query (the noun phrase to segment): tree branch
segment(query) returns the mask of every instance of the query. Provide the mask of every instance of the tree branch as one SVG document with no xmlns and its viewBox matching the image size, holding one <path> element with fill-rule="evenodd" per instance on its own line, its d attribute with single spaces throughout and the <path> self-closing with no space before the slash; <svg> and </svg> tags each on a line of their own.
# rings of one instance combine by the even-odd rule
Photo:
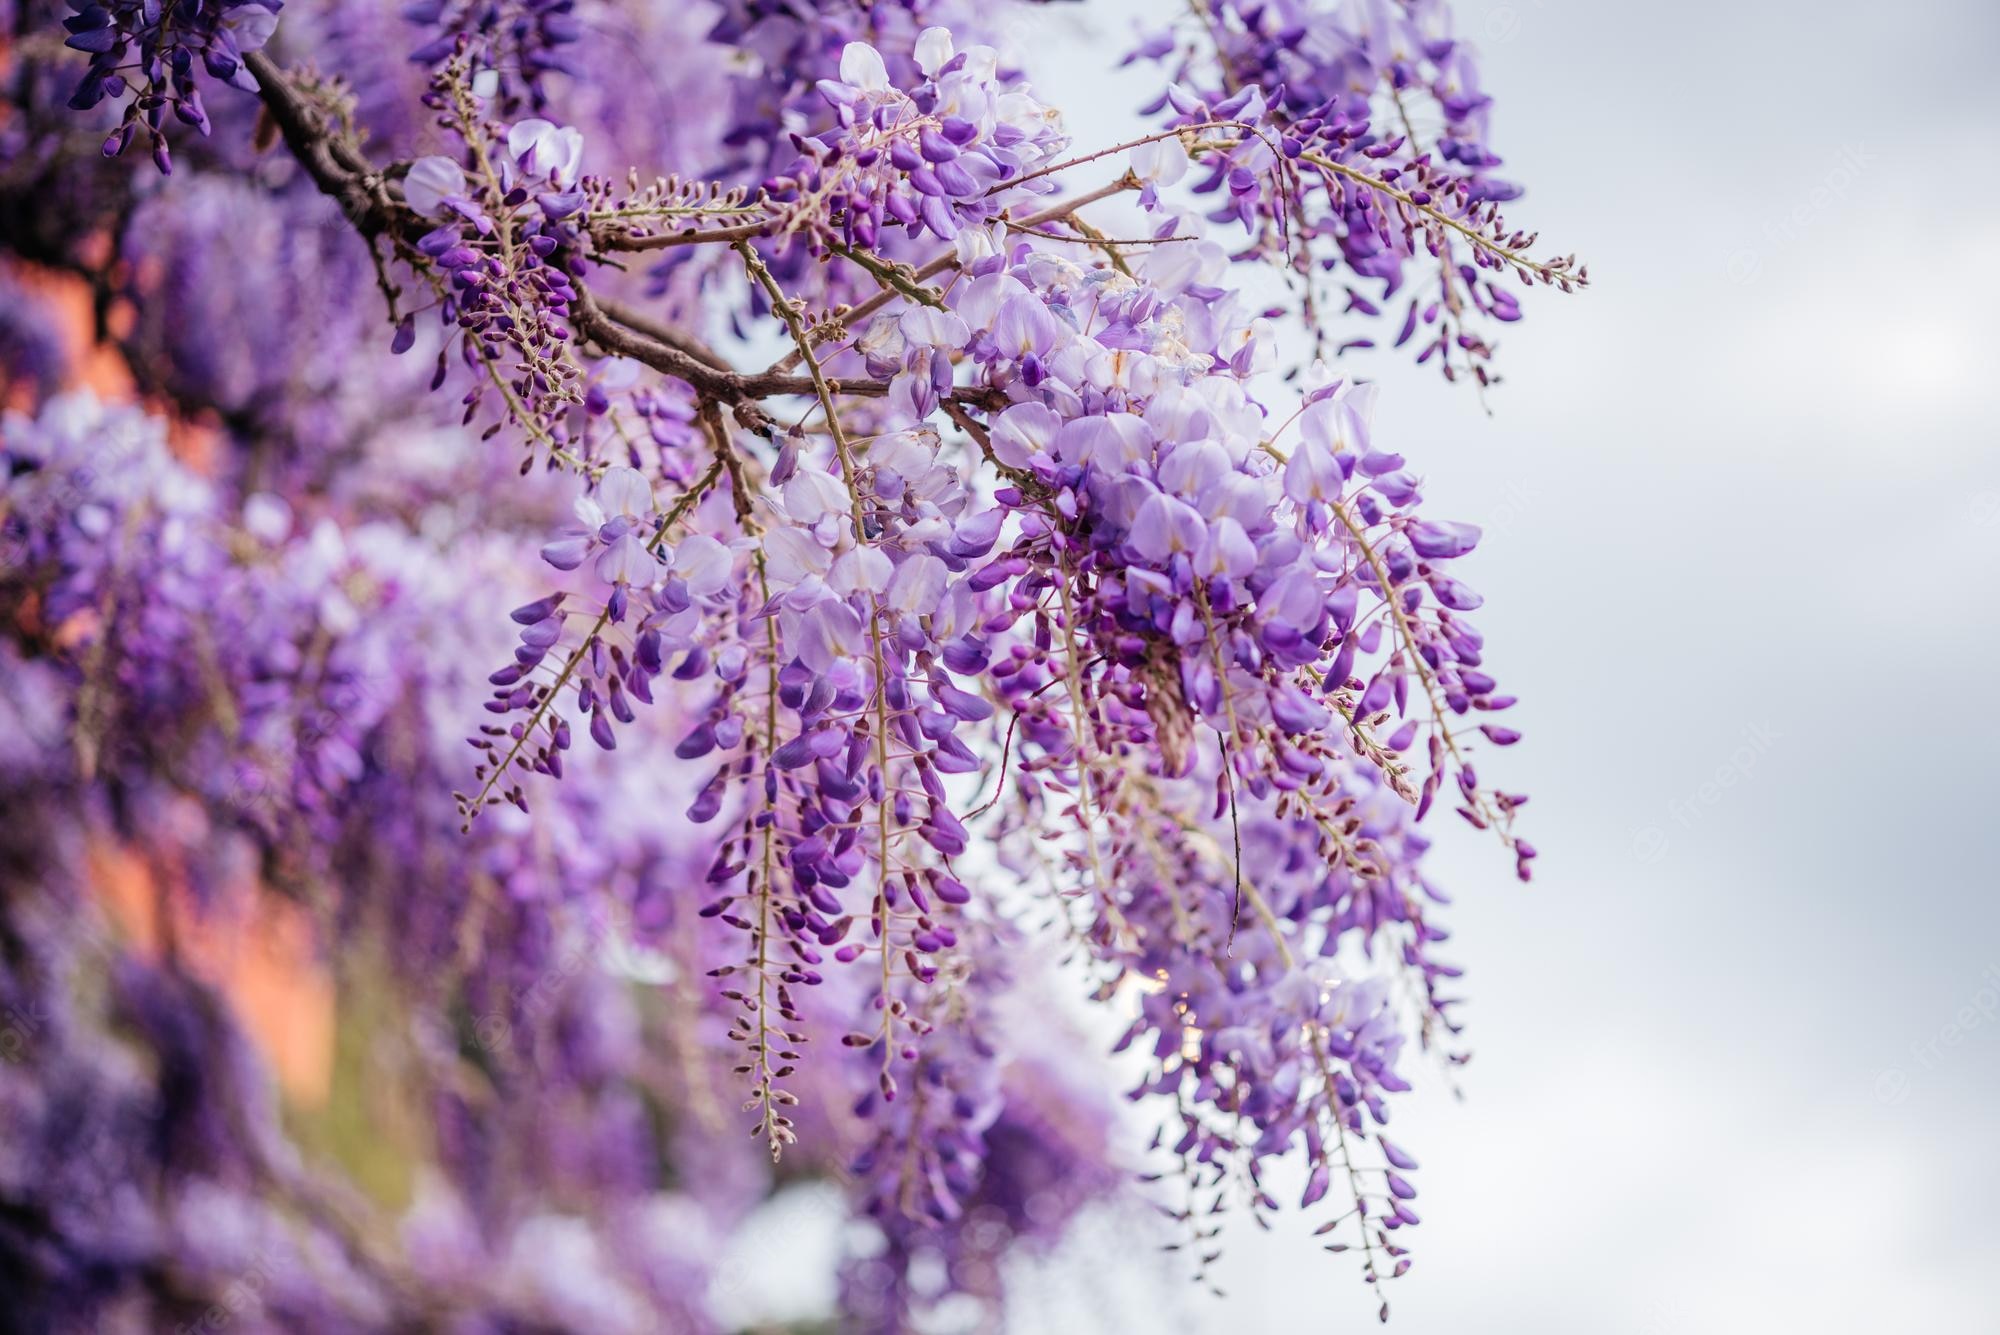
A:
<svg viewBox="0 0 2000 1335">
<path fill-rule="evenodd" d="M 649 319 L 612 300 L 599 297 L 578 280 L 572 316 L 575 334 L 609 353 L 630 358 L 690 385 L 702 398 L 731 406 L 740 424 L 763 435 L 771 431 L 771 417 L 756 405 L 762 400 L 779 397 L 816 397 L 820 390 L 811 376 L 790 374 L 778 366 L 752 375 L 735 370 L 696 337 Z M 355 147 L 336 132 L 269 57 L 260 52 L 248 55 L 245 62 L 258 83 L 264 106 L 293 155 L 323 193 L 336 201 L 363 237 L 387 235 L 406 246 L 429 224 L 390 191 L 385 178 Z M 836 397 L 884 397 L 889 386 L 872 380 L 828 379 L 823 388 Z M 995 389 L 964 389 L 949 396 L 955 404 L 991 411 L 1006 406 L 1006 397 Z"/>
<path fill-rule="evenodd" d="M 261 51 L 247 54 L 244 62 L 258 84 L 264 107 L 292 154 L 324 194 L 336 201 L 350 221 L 365 237 L 396 231 L 416 216 L 389 194 L 381 178 L 351 146 L 334 147 L 335 135 L 325 124 L 318 110 L 304 98 L 269 57 Z"/>
</svg>

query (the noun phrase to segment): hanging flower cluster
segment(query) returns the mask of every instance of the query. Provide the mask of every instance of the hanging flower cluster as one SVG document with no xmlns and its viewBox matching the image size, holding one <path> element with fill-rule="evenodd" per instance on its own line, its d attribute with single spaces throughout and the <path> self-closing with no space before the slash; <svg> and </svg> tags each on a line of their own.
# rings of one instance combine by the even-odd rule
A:
<svg viewBox="0 0 2000 1335">
<path fill-rule="evenodd" d="M 5 420 L 4 647 L 5 796 L 11 810 L 74 810 L 76 836 L 136 839 L 194 899 L 233 912 L 249 867 L 302 897 L 339 892 L 343 933 L 360 947 L 372 919 L 391 915 L 397 984 L 424 1007 L 408 1060 L 437 1103 L 437 1165 L 405 1221 L 410 1265 L 387 1266 L 322 1209 L 322 1185 L 289 1160 L 251 1054 L 199 987 L 119 938 L 90 897 L 91 854 L 39 843 L 30 822 L 0 847 L 43 868 L 42 896 L 8 917 L 10 950 L 0 972 L 0 1102 L 13 1129 L 0 1168 L 10 1221 L 59 1210 L 72 1265 L 37 1263 L 19 1311 L 61 1324 L 91 1313 L 112 1329 L 150 1278 L 173 1272 L 187 1296 L 154 1312 L 191 1320 L 252 1268 L 267 1280 L 266 1315 L 302 1330 L 392 1324 L 441 1305 L 493 1321 L 626 1331 L 718 1329 L 702 1295 L 722 1258 L 687 1246 L 691 1219 L 720 1237 L 764 1190 L 754 1151 L 717 1112 L 736 1099 L 727 1071 L 703 1066 L 726 1026 L 727 999 L 700 972 L 734 932 L 702 919 L 680 888 L 700 878 L 692 829 L 677 821 L 618 824 L 616 811 L 686 806 L 688 786 L 638 756 L 589 785 L 567 784 L 534 827 L 486 825 L 468 842 L 443 791 L 464 762 L 447 717 L 496 641 L 472 590 L 521 586 L 533 556 L 489 535 L 423 538 L 379 519 L 309 520 L 266 492 L 233 499 L 170 457 L 157 422 L 77 394 Z M 925 1096 L 933 1123 L 959 1135 L 944 1211 L 981 1198 L 1018 1202 L 1007 1226 L 1025 1247 L 1051 1244 L 1074 1211 L 1113 1192 L 1107 1105 L 1074 1075 L 1050 1083 L 1062 1046 L 983 1040 L 962 1070 L 983 1101 L 979 1120 L 960 1119 L 955 1095 Z M 906 1230 L 882 1125 L 830 1117 L 876 1069 L 869 1055 L 835 1046 L 792 1084 L 810 1104 L 808 1172 L 876 1159 L 884 1167 L 847 1187 L 854 1213 Z M 623 963 L 651 958 L 679 1020 L 662 1036 L 672 1080 L 652 1069 Z M 166 1055 L 156 1084 L 130 1065 L 77 1002 L 110 977 L 115 1014 Z M 1044 1127 L 1040 1156 L 1010 1166 L 986 1153 L 987 1136 L 1027 1118 Z M 687 1124 L 665 1150 L 653 1142 L 642 1103 L 673 1096 Z M 846 991 L 815 1003 L 810 1022 L 837 1025 L 858 1000 Z M 917 1076 L 926 1090 L 956 1088 L 941 1047 Z M 589 1223 L 550 1211 L 550 1201 L 584 1196 L 596 1203 Z M 503 1149 L 549 1135 L 550 1155 L 523 1166 Z M 956 1244 L 915 1235 L 904 1244 L 909 1265 Z M 1013 994 L 997 970 L 978 980 L 989 1006 Z M 407 894 L 410 867 L 432 868 L 421 898 Z M 699 1198 L 664 1186 L 673 1176 L 701 1185 Z M 45 736 L 64 717 L 71 737 Z"/>
<path fill-rule="evenodd" d="M 437 66 L 456 56 L 468 55 L 486 75 L 503 110 L 515 111 L 524 104 L 538 112 L 548 108 L 550 76 L 576 72 L 569 53 L 582 35 L 582 24 L 576 14 L 575 0 L 416 0 L 402 9 L 402 17 L 425 38 L 409 57 L 414 64 Z"/>
<path fill-rule="evenodd" d="M 207 136 L 211 125 L 194 70 L 197 60 L 211 78 L 254 93 L 257 85 L 244 64 L 244 56 L 262 49 L 274 30 L 283 0 L 114 0 L 110 4 L 89 0 L 63 21 L 68 47 L 90 54 L 89 68 L 77 85 L 68 105 L 81 111 L 131 95 L 119 126 L 102 144 L 105 156 L 121 155 L 143 126 L 155 164 L 163 174 L 172 171 L 167 134 L 168 114 Z"/>
<path fill-rule="evenodd" d="M 918 36 L 913 55 L 924 81 L 906 90 L 892 86 L 882 54 L 864 42 L 849 43 L 842 54 L 838 79 L 821 79 L 817 89 L 838 114 L 838 126 L 813 137 L 793 136 L 800 157 L 765 183 L 765 193 L 787 218 L 787 230 L 831 230 L 843 247 L 874 248 L 884 227 L 901 223 L 916 237 L 926 232 L 950 241 L 965 227 L 989 222 L 1027 189 L 1045 193 L 1054 187 L 1038 170 L 1054 162 L 1068 142 L 1056 113 L 999 77 L 997 52 L 981 45 L 957 52 L 949 30 L 932 26 Z"/>
<path fill-rule="evenodd" d="M 584 376 L 572 352 L 571 306 L 576 294 L 570 275 L 554 256 L 580 238 L 575 216 L 587 205 L 581 170 L 582 138 L 578 130 L 531 117 L 503 127 L 489 120 L 468 60 L 462 56 L 449 63 L 426 98 L 442 125 L 460 139 L 463 158 L 430 154 L 411 163 L 401 183 L 403 204 L 429 227 L 407 242 L 407 258 L 432 289 L 438 322 L 458 335 L 461 358 L 478 375 L 465 398 L 465 420 L 470 423 L 490 389 L 499 392 L 507 421 L 550 424 L 536 438 L 551 452 L 566 454 L 568 429 L 563 412 L 585 398 Z M 391 349 L 407 352 L 418 338 L 415 312 L 402 316 Z M 440 347 L 434 389 L 444 381 L 450 346 Z"/>
<path fill-rule="evenodd" d="M 1136 56 L 1177 59 L 1176 80 L 1151 109 L 1190 136 L 1234 138 L 1229 152 L 1204 156 L 1195 191 L 1217 198 L 1212 220 L 1241 224 L 1251 235 L 1250 257 L 1281 262 L 1298 275 L 1306 317 L 1316 324 L 1318 270 L 1340 271 L 1381 284 L 1376 296 L 1345 283 L 1345 310 L 1377 317 L 1414 272 L 1431 274 L 1405 303 L 1395 346 L 1415 343 L 1419 363 L 1435 361 L 1448 380 L 1467 372 L 1482 386 L 1490 383 L 1492 346 L 1474 320 L 1513 323 L 1521 314 L 1506 277 L 1568 290 L 1587 285 L 1588 272 L 1571 257 L 1534 258 L 1535 237 L 1504 222 L 1498 207 L 1521 196 L 1521 187 L 1491 174 L 1503 161 L 1488 145 L 1491 99 L 1481 91 L 1472 47 L 1453 37 L 1450 10 L 1441 0 L 1347 0 L 1333 5 L 1223 1 L 1202 8 L 1192 56 L 1166 31 L 1144 44 Z M 1186 152 L 1175 146 L 1164 170 L 1186 171 Z M 1344 342 L 1342 349 L 1373 346 L 1372 336 Z"/>
<path fill-rule="evenodd" d="M 323 48 L 355 87 L 287 70 L 241 31 L 211 73 L 259 96 L 262 138 L 286 146 L 242 181 L 225 157 L 119 237 L 137 266 L 58 252 L 109 295 L 130 364 L 218 439 L 192 467 L 140 416 L 65 397 L 0 426 L 0 657 L 32 667 L 9 708 L 60 714 L 63 742 L 5 755 L 0 781 L 87 812 L 91 840 L 144 850 L 210 914 L 238 888 L 311 908 L 330 951 L 416 1016 L 402 1040 L 427 1134 L 393 1258 L 307 1208 L 309 1178 L 269 1145 L 184 1166 L 106 1132 L 159 1201 L 277 1209 L 353 1264 L 337 1294 L 301 1281 L 287 1319 L 308 1330 L 448 1309 L 565 1329 L 711 1329 L 724 1318 L 702 1297 L 718 1255 L 661 1240 L 729 1236 L 783 1171 L 828 1175 L 873 1242 L 842 1268 L 842 1304 L 860 1329 L 909 1330 L 953 1298 L 1000 1302 L 1000 1263 L 1121 1190 L 1140 1159 L 1199 1276 L 1228 1214 L 1279 1215 L 1273 1165 L 1303 1165 L 1302 1211 L 1378 1285 L 1409 1269 L 1415 1160 L 1384 1132 L 1423 1052 L 1461 1061 L 1442 895 L 1425 868 L 1439 799 L 1531 874 L 1537 849 L 1514 829 L 1523 798 L 1480 773 L 1516 741 L 1466 574 L 1480 528 L 1427 506 L 1422 471 L 1376 421 L 1376 390 L 1311 355 L 1338 331 L 1317 284 L 1341 269 L 1395 294 L 1435 264 L 1435 297 L 1410 303 L 1401 340 L 1486 384 L 1487 345 L 1465 320 L 1518 315 L 1507 275 L 1568 290 L 1585 276 L 1507 225 L 1470 58 L 1435 4 L 1209 3 L 1142 54 L 1176 62 L 1156 133 L 1079 149 L 967 5 L 725 3 L 628 29 L 734 94 L 663 131 L 590 94 L 599 10 L 560 4 L 415 5 L 420 73 L 369 67 L 366 18 L 326 17 Z M 339 301 L 371 288 L 388 308 L 374 347 L 345 317 L 326 328 L 346 359 L 411 354 L 370 405 L 240 387 L 283 383 L 269 319 L 215 320 L 199 355 L 151 353 L 232 215 L 201 202 L 222 184 L 347 238 Z M 1154 1143 L 1126 1150 L 1072 1034 L 1023 1035 L 1023 999 L 1067 985 L 1117 1013 Z M 216 985 L 189 965 L 21 929 L 53 963 L 0 981 L 35 1006 L 92 970 L 127 969 L 163 1033 Z M 23 847 L 69 905 L 88 902 L 92 849 Z M 193 1231 L 176 1221 L 117 1272 L 138 1291 Z M 89 1067 L 84 1018 L 25 1086 Z M 1294 305 L 1253 298 L 1255 262 L 1290 275 Z M 0 1222 L 43 1200 L 0 1172 Z M 245 308 L 288 281 L 245 265 Z M 80 1303 L 86 1280 L 47 1275 L 48 1303 Z M 586 161 L 643 161 L 658 177 L 586 171 Z M 147 16 L 104 19 L 110 54 Z"/>
</svg>

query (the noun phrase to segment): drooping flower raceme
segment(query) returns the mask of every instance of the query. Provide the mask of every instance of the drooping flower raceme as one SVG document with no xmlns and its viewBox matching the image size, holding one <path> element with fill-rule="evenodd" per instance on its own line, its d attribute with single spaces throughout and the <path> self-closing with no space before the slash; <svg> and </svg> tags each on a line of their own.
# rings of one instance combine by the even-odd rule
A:
<svg viewBox="0 0 2000 1335">
<path fill-rule="evenodd" d="M 104 154 L 115 157 L 128 147 L 143 124 L 156 165 L 163 174 L 171 170 L 166 113 L 206 135 L 211 125 L 193 68 L 197 58 L 209 77 L 253 93 L 257 86 L 245 67 L 244 56 L 262 49 L 275 28 L 282 0 L 216 0 L 208 5 L 181 0 L 120 0 L 107 4 L 94 1 L 73 6 L 74 13 L 63 21 L 69 47 L 90 54 L 89 67 L 70 98 L 70 107 L 87 111 L 106 99 L 119 100 L 130 94 L 119 128 L 103 143 Z"/>
<path fill-rule="evenodd" d="M 884 227 L 895 224 L 952 241 L 964 228 L 990 222 L 1026 188 L 1045 194 L 1054 186 L 1038 172 L 1054 162 L 1068 141 L 1057 115 L 1024 90 L 999 79 L 997 52 L 983 45 L 957 51 L 950 31 L 934 26 L 918 35 L 913 55 L 924 80 L 906 91 L 891 85 L 881 52 L 863 42 L 848 43 L 841 56 L 838 77 L 820 80 L 816 88 L 838 115 L 837 126 L 813 137 L 794 136 L 801 156 L 765 184 L 766 195 L 783 210 L 790 205 L 786 229 L 814 231 L 834 223 L 839 245 L 872 249 Z"/>
<path fill-rule="evenodd" d="M 1317 293 L 1320 269 L 1351 274 L 1340 290 L 1346 312 L 1378 317 L 1416 271 L 1422 284 L 1404 303 L 1394 345 L 1415 344 L 1418 362 L 1435 362 L 1448 380 L 1467 372 L 1482 386 L 1492 382 L 1490 337 L 1476 322 L 1510 323 L 1520 318 L 1520 304 L 1503 280 L 1508 274 L 1567 291 L 1587 283 L 1588 272 L 1570 257 L 1532 258 L 1536 238 L 1503 222 L 1498 207 L 1521 196 L 1521 186 L 1493 174 L 1503 161 L 1490 147 L 1491 98 L 1481 91 L 1473 47 L 1452 34 L 1452 15 L 1443 0 L 1344 0 L 1336 4 L 1223 1 L 1200 9 L 1192 55 L 1166 30 L 1144 43 L 1134 56 L 1176 60 L 1175 78 L 1152 109 L 1190 134 L 1240 130 L 1230 151 L 1207 157 L 1195 190 L 1216 200 L 1211 219 L 1240 225 L 1251 236 L 1245 257 L 1279 262 L 1296 272 L 1309 322 L 1323 297 Z M 1375 337 L 1362 334 L 1341 349 L 1372 346 Z"/>
<path fill-rule="evenodd" d="M 132 854 L 178 935 L 247 900 L 306 917 L 349 998 L 383 992 L 411 1018 L 381 1032 L 417 1126 L 393 1191 L 376 1163 L 345 1163 L 402 1231 L 387 1251 L 344 1228 L 243 1076 L 173 1090 L 184 1123 L 266 1127 L 234 1148 L 181 1157 L 107 1114 L 105 1159 L 148 1187 L 143 1246 L 68 1271 L 35 1262 L 37 1311 L 182 1310 L 146 1296 L 216 1216 L 294 1218 L 299 1252 L 343 1257 L 337 1281 L 283 1257 L 285 1319 L 306 1330 L 449 1309 L 564 1329 L 712 1329 L 725 1318 L 703 1295 L 721 1246 L 784 1172 L 824 1173 L 872 1240 L 843 1267 L 842 1306 L 859 1329 L 910 1330 L 950 1298 L 1000 1302 L 999 1262 L 1145 1174 L 1199 1273 L 1229 1212 L 1280 1215 L 1272 1165 L 1303 1164 L 1301 1210 L 1377 1284 L 1408 1269 L 1415 1159 L 1384 1132 L 1424 1050 L 1461 1057 L 1442 894 L 1425 867 L 1440 801 L 1532 870 L 1516 795 L 1482 772 L 1519 735 L 1473 614 L 1476 526 L 1427 505 L 1421 459 L 1379 428 L 1373 386 L 1313 355 L 1346 332 L 1318 284 L 1346 270 L 1352 311 L 1422 282 L 1403 332 L 1449 369 L 1489 379 L 1469 314 L 1512 319 L 1507 273 L 1563 288 L 1583 278 L 1507 226 L 1469 53 L 1431 3 L 1209 5 L 1141 54 L 1174 62 L 1156 130 L 1129 144 L 1092 143 L 1039 98 L 984 16 L 944 0 L 713 5 L 645 31 L 694 87 L 705 56 L 732 95 L 661 132 L 590 88 L 611 12 L 565 4 L 411 7 L 408 61 L 376 69 L 363 15 L 317 18 L 339 70 L 286 70 L 283 30 L 216 28 L 210 74 L 261 100 L 255 133 L 286 148 L 244 170 L 222 142 L 120 244 L 151 263 L 94 271 L 87 246 L 56 253 L 133 311 L 124 356 L 188 418 L 182 459 L 141 416 L 70 397 L 6 419 L 0 502 L 9 709 L 61 715 L 63 742 L 7 755 L 6 782 L 79 830 L 75 844 L 22 842 L 54 920 L 101 917 L 93 870 Z M 209 275 L 191 247 L 226 244 L 226 212 L 195 203 L 223 186 L 353 234 L 345 264 L 383 311 L 379 404 L 273 391 L 282 365 L 226 320 L 164 358 L 176 288 L 238 280 L 247 311 L 286 274 Z M 44 1007 L 107 971 L 154 1048 L 253 1055 L 209 996 L 231 984 L 208 965 L 112 928 L 93 940 L 8 911 L 7 1005 Z M 35 1109 L 30 1155 L 62 1153 L 57 1086 L 138 1105 L 146 1082 L 110 1079 L 89 1016 L 64 1016 L 0 1095 Z M 1125 1138 L 1079 1038 L 1024 1006 L 1069 985 L 1116 1013 L 1153 1144 Z M 91 1259 L 113 1255 L 107 1214 L 66 1223 L 28 1170 L 0 1164 L 6 1212 Z M 112 8 L 91 19 L 102 96 L 153 18 Z M 1256 263 L 1305 276 L 1289 306 L 1249 296 Z M 124 219 L 113 179 L 61 207 Z M 163 57 L 182 106 L 194 66 Z M 196 1271 L 218 1293 L 231 1260 Z"/>
</svg>

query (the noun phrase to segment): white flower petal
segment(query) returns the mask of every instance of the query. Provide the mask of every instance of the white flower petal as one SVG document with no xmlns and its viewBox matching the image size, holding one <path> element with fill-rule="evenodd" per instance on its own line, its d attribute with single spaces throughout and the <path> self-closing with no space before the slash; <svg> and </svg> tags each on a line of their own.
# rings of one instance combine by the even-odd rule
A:
<svg viewBox="0 0 2000 1335">
<path fill-rule="evenodd" d="M 949 572 L 943 561 L 929 554 L 917 554 L 908 557 L 898 566 L 888 582 L 886 600 L 889 606 L 899 611 L 922 614 L 934 611 L 942 600 Z"/>
<path fill-rule="evenodd" d="M 446 157 L 432 155 L 417 159 L 411 166 L 404 181 L 404 196 L 410 207 L 419 214 L 428 217 L 438 217 L 443 212 L 443 201 L 448 198 L 464 197 L 466 188 L 463 173 L 458 163 Z"/>
<path fill-rule="evenodd" d="M 849 550 L 836 559 L 828 579 L 829 586 L 843 594 L 858 592 L 877 592 L 890 582 L 893 569 L 889 556 L 877 547 L 864 545 Z"/>
<path fill-rule="evenodd" d="M 784 501 L 787 513 L 800 523 L 810 525 L 816 523 L 829 514 L 847 514 L 849 507 L 848 496 L 842 483 L 821 469 L 801 465 L 784 487 Z"/>
<path fill-rule="evenodd" d="M 873 46 L 862 42 L 850 42 L 844 48 L 840 64 L 840 78 L 843 83 L 867 92 L 883 92 L 888 90 L 889 84 L 886 67 L 880 54 Z"/>
<path fill-rule="evenodd" d="M 952 36 L 948 29 L 941 27 L 930 27 L 923 31 L 916 42 L 914 51 L 916 62 L 926 77 L 935 78 L 939 72 L 952 58 L 954 51 Z"/>
<path fill-rule="evenodd" d="M 596 499 L 607 515 L 637 517 L 649 514 L 654 509 L 652 488 L 643 474 L 629 467 L 617 466 L 606 470 L 598 484 Z"/>
<path fill-rule="evenodd" d="M 1135 147 L 1131 152 L 1131 168 L 1140 179 L 1161 186 L 1170 186 L 1182 179 L 1189 167 L 1189 157 L 1177 135 Z"/>
<path fill-rule="evenodd" d="M 617 539 L 599 558 L 595 569 L 599 578 L 609 583 L 623 583 L 643 588 L 652 585 L 660 576 L 659 564 L 635 535 L 627 534 Z"/>
<path fill-rule="evenodd" d="M 701 534 L 693 534 L 684 539 L 676 550 L 674 568 L 690 593 L 698 597 L 707 596 L 720 592 L 728 585 L 734 566 L 734 560 L 729 548 L 714 538 Z"/>
<path fill-rule="evenodd" d="M 768 575 L 778 587 L 790 587 L 809 577 L 823 576 L 831 566 L 831 554 L 807 533 L 796 528 L 778 527 L 767 533 L 764 540 Z"/>
</svg>

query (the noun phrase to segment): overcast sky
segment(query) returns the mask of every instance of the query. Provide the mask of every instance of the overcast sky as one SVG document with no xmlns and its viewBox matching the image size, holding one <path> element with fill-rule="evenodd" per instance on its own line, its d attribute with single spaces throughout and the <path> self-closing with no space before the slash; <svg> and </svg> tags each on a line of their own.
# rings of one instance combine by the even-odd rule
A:
<svg viewBox="0 0 2000 1335">
<path fill-rule="evenodd" d="M 1502 347 L 1494 413 L 1391 355 L 1353 365 L 1385 383 L 1377 434 L 1430 476 L 1430 508 L 1489 529 L 1473 569 L 1492 661 L 1524 702 L 1505 777 L 1535 795 L 1523 819 L 1543 853 L 1534 887 L 1520 888 L 1485 841 L 1451 833 L 1441 849 L 1476 1056 L 1454 1102 L 1433 1069 L 1398 1117 L 1399 1139 L 1423 1158 L 1416 1269 L 1390 1288 L 1400 1335 L 1756 1335 L 2000 1329 L 2000 906 L 1993 894 L 2000 835 L 1989 776 L 2000 738 L 1991 696 L 2000 637 L 2000 485 L 1984 327 L 2000 299 L 1995 158 L 2000 11 L 1988 4 L 1461 2 L 1459 29 L 1482 49 L 1496 144 L 1530 192 L 1508 215 L 1589 261 L 1596 287 L 1574 298 L 1537 293 Z M 1127 1220 L 1102 1220 L 1022 1287 L 1014 1323 L 1021 1332 L 1325 1332 L 1374 1324 L 1355 1270 L 1303 1235 L 1234 1231 L 1222 1270 L 1226 1304 L 1174 1280 Z M 1142 3 L 1093 1 L 1019 19 L 1015 40 L 1085 149 L 1129 134 L 1143 84 L 1104 77 Z"/>
</svg>

